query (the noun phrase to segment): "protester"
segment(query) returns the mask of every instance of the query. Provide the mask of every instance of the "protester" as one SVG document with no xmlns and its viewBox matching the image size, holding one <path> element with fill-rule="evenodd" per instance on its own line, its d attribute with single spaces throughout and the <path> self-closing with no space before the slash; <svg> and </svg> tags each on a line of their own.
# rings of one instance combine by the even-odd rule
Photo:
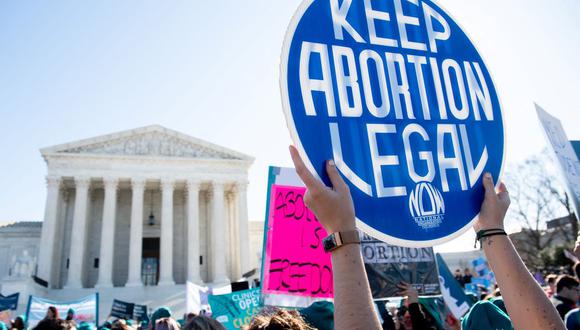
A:
<svg viewBox="0 0 580 330">
<path fill-rule="evenodd" d="M 300 309 L 299 312 L 305 321 L 311 326 L 319 330 L 334 330 L 334 306 L 332 302 L 324 301 L 313 302 L 310 306 Z"/>
<path fill-rule="evenodd" d="M 158 319 L 165 318 L 170 318 L 171 316 L 171 310 L 167 307 L 159 307 L 153 312 L 149 326 L 150 329 L 155 329 L 156 327 L 156 322 Z"/>
<path fill-rule="evenodd" d="M 184 327 L 183 330 L 226 330 L 224 326 L 216 320 L 209 317 L 202 315 L 193 317 Z"/>
<path fill-rule="evenodd" d="M 433 329 L 437 330 L 437 326 L 427 317 L 422 309 L 418 299 L 418 294 L 417 290 L 407 283 L 402 283 L 398 284 L 399 289 L 402 296 L 406 296 L 406 302 L 408 310 L 410 325 L 408 321 L 407 321 L 404 328 L 408 329 L 409 325 L 414 329 L 427 329 L 425 330 Z"/>
<path fill-rule="evenodd" d="M 490 265 L 494 272 L 514 327 L 520 329 L 564 329 L 564 325 L 550 301 L 525 266 L 504 230 L 504 218 L 510 203 L 509 195 L 504 184 L 500 185 L 497 193 L 491 175 L 487 172 L 483 178 L 485 194 L 480 214 L 474 225 L 476 233 L 487 229 L 489 235 L 480 239 L 485 254 Z M 359 246 L 351 244 L 342 246 L 332 252 L 335 298 L 335 324 L 337 329 L 380 329 L 372 303 L 372 298 L 362 261 Z M 311 174 L 303 162 L 295 148 L 291 146 L 290 151 L 296 170 L 308 190 L 304 197 L 304 202 L 315 214 L 328 233 L 355 230 L 354 208 L 349 189 L 332 161 L 327 161 L 326 170 L 333 187 L 329 188 Z"/>
<path fill-rule="evenodd" d="M 564 320 L 565 322 L 566 328 L 569 330 L 576 330 L 580 329 L 580 308 L 575 308 L 567 313 Z"/>
<path fill-rule="evenodd" d="M 180 330 L 180 326 L 179 325 L 175 320 L 170 317 L 166 317 L 164 318 L 158 319 L 155 324 L 155 330 Z"/>
<path fill-rule="evenodd" d="M 126 321 L 121 319 L 119 319 L 112 323 L 111 330 L 132 330 L 130 326 L 128 326 Z"/>
<path fill-rule="evenodd" d="M 105 321 L 101 327 L 100 329 L 112 329 L 113 323 L 109 321 Z"/>
<path fill-rule="evenodd" d="M 491 175 L 486 173 L 483 179 L 485 195 L 480 214 L 474 225 L 475 232 L 481 234 L 483 230 L 495 230 L 495 234 L 481 238 L 480 242 L 490 266 L 493 270 L 508 312 L 515 329 L 564 329 L 564 325 L 544 292 L 527 269 L 507 235 L 503 232 L 504 226 L 504 218 L 510 203 L 509 193 L 503 183 L 499 185 L 499 189 L 497 193 Z"/>
<path fill-rule="evenodd" d="M 61 320 L 63 319 L 57 321 L 62 325 L 62 329 L 65 330 L 76 330 L 76 322 L 72 320 Z"/>
<path fill-rule="evenodd" d="M 65 328 L 64 321 L 60 319 L 58 311 L 55 306 L 49 306 L 46 313 L 45 318 L 38 323 L 34 329 L 37 330 L 61 330 Z"/>
<path fill-rule="evenodd" d="M 78 324 L 77 330 L 94 330 L 95 328 L 95 326 L 91 323 L 82 321 L 79 325 Z"/>
<path fill-rule="evenodd" d="M 69 308 L 71 309 L 68 309 L 67 314 L 65 320 L 70 321 L 70 320 L 74 320 L 75 314 L 76 313 L 74 309 L 73 308 Z"/>
<path fill-rule="evenodd" d="M 265 309 L 264 312 L 253 317 L 249 326 L 245 329 L 250 330 L 316 330 L 316 329 L 307 324 L 298 311 L 291 311 L 275 308 Z M 352 310 L 351 314 L 355 313 Z M 366 329 L 365 327 L 360 329 Z"/>
<path fill-rule="evenodd" d="M 184 314 L 183 321 L 184 319 L 184 325 L 188 324 L 191 320 L 197 316 L 197 314 L 191 312 L 189 313 Z"/>
<path fill-rule="evenodd" d="M 335 329 L 381 329 L 379 321 L 374 309 L 374 305 L 361 253 L 359 244 L 345 244 L 331 252 L 331 256 L 333 268 L 335 316 Z M 297 173 L 308 189 L 304 197 L 304 201 L 308 208 L 313 211 L 319 221 L 329 234 L 340 232 L 348 232 L 356 230 L 354 208 L 349 189 L 332 161 L 326 162 L 326 171 L 332 183 L 333 188 L 326 187 L 322 182 L 314 177 L 306 167 L 295 148 L 291 146 L 290 151 Z"/>
<path fill-rule="evenodd" d="M 64 330 L 66 328 L 64 323 L 65 321 L 61 319 L 51 318 L 46 318 L 42 320 L 41 320 L 34 329 L 37 330 Z"/>
<path fill-rule="evenodd" d="M 514 328 L 508 315 L 503 312 L 500 308 L 490 301 L 481 301 L 473 305 L 467 314 L 463 318 L 461 324 L 461 330 L 477 330 L 498 329 L 509 330 Z"/>
<path fill-rule="evenodd" d="M 149 328 L 149 320 L 142 320 L 139 325 L 138 328 L 138 330 L 145 330 Z"/>
<path fill-rule="evenodd" d="M 463 287 L 465 286 L 465 284 L 463 280 L 463 276 L 460 269 L 456 269 L 454 275 L 455 280 Z"/>
<path fill-rule="evenodd" d="M 556 294 L 552 298 L 552 302 L 554 306 L 555 306 L 563 321 L 568 312 L 576 307 L 576 303 L 580 297 L 579 291 L 579 283 L 577 279 L 568 275 L 561 275 L 556 282 Z"/>
<path fill-rule="evenodd" d="M 548 286 L 545 290 L 546 293 L 549 298 L 550 298 L 555 294 L 556 290 L 556 280 L 558 276 L 554 274 L 549 274 L 551 275 L 546 276 L 545 281 L 546 282 Z"/>
<path fill-rule="evenodd" d="M 465 286 L 466 284 L 470 284 L 472 281 L 473 276 L 469 268 L 465 268 L 463 278 L 462 277 L 463 285 L 461 286 Z"/>
<path fill-rule="evenodd" d="M 45 318 L 46 319 L 59 319 L 59 313 L 56 307 L 54 306 L 50 306 L 49 308 L 48 306 L 47 312 Z"/>
<path fill-rule="evenodd" d="M 26 320 L 26 316 L 22 315 L 21 315 L 17 317 L 11 322 L 11 329 L 16 330 L 23 330 L 27 328 Z"/>
</svg>

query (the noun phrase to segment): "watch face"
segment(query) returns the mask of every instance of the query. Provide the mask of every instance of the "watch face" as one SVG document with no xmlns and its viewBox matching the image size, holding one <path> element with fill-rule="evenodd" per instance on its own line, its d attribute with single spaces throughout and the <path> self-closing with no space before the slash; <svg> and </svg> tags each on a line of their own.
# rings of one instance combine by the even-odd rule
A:
<svg viewBox="0 0 580 330">
<path fill-rule="evenodd" d="M 336 247 L 336 244 L 334 236 L 331 235 L 331 236 L 326 237 L 323 241 L 324 250 L 328 252 Z"/>
</svg>

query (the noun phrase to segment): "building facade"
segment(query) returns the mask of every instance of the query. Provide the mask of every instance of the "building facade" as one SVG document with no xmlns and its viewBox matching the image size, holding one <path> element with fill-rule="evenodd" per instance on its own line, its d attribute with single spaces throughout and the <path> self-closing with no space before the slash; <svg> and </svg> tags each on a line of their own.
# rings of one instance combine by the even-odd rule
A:
<svg viewBox="0 0 580 330">
<path fill-rule="evenodd" d="M 37 277 L 52 289 L 73 288 L 97 288 L 130 286 L 183 284 L 187 281 L 198 283 L 224 283 L 240 277 L 250 266 L 246 189 L 248 184 L 247 173 L 253 158 L 159 126 L 151 126 L 41 149 L 41 153 L 47 164 L 47 197 L 39 251 Z"/>
</svg>

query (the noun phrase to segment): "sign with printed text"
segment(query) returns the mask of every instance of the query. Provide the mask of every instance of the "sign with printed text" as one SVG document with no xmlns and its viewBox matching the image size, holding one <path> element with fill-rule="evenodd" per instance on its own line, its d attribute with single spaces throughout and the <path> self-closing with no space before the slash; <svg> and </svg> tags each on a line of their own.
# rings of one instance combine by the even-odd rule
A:
<svg viewBox="0 0 580 330">
<path fill-rule="evenodd" d="M 52 306 L 56 307 L 60 315 L 66 315 L 67 311 L 71 308 L 75 310 L 75 315 L 74 319 L 77 324 L 84 322 L 95 324 L 98 322 L 98 306 L 99 304 L 98 293 L 97 293 L 75 301 L 55 301 L 30 295 L 29 299 L 26 317 L 28 321 L 28 326 L 32 329 L 45 317 L 48 307 Z"/>
<path fill-rule="evenodd" d="M 254 289 L 239 291 L 228 294 L 218 295 L 208 295 L 208 301 L 212 311 L 212 317 L 224 325 L 225 329 L 232 330 L 239 329 L 249 324 L 253 316 L 259 313 L 262 307 L 260 288 L 254 288 Z"/>
<path fill-rule="evenodd" d="M 15 294 L 4 296 L 0 294 L 0 311 L 11 310 L 17 310 L 18 308 L 18 303 L 20 295 L 19 293 L 15 293 Z"/>
<path fill-rule="evenodd" d="M 120 300 L 114 299 L 112 305 L 111 309 L 110 316 L 121 319 L 133 319 L 133 316 L 135 304 L 133 303 L 125 302 Z"/>
<path fill-rule="evenodd" d="M 454 277 L 440 254 L 436 254 L 437 264 L 442 295 L 445 302 L 450 311 L 451 311 L 456 319 L 460 319 L 464 314 L 468 312 L 473 303 L 467 296 L 459 283 Z"/>
<path fill-rule="evenodd" d="M 481 56 L 467 35 L 451 17 L 432 0 L 303 0 L 288 29 L 282 52 L 280 81 L 283 106 L 292 138 L 309 170 L 330 185 L 323 166 L 327 160 L 332 158 L 348 184 L 354 201 L 358 226 L 370 235 L 394 245 L 412 247 L 432 246 L 455 238 L 470 227 L 480 210 L 484 192 L 481 180 L 484 172 L 490 172 L 496 180 L 502 172 L 505 148 L 503 116 L 499 99 L 490 74 Z"/>
<path fill-rule="evenodd" d="M 133 314 L 133 319 L 137 320 L 138 321 L 149 320 L 149 318 L 147 312 L 147 306 L 145 305 L 140 305 L 136 304 L 134 305 Z"/>
<path fill-rule="evenodd" d="M 303 198 L 306 188 L 289 186 L 273 185 L 271 189 L 269 213 L 267 227 L 262 289 L 264 293 L 279 293 L 300 296 L 327 298 L 333 298 L 333 280 L 330 254 L 324 252 L 322 241 L 328 234 L 310 210 L 305 206 Z"/>
<path fill-rule="evenodd" d="M 438 277 L 437 266 L 433 249 L 429 247 L 417 248 L 401 247 L 388 244 L 377 240 L 367 235 L 363 235 L 361 245 L 361 250 L 363 257 L 366 271 L 372 293 L 374 299 L 394 297 L 400 296 L 400 290 L 397 285 L 403 282 L 411 284 L 421 296 L 430 295 L 436 295 L 440 294 L 440 286 Z"/>
<path fill-rule="evenodd" d="M 551 149 L 556 161 L 558 164 L 562 175 L 563 181 L 567 189 L 568 195 L 571 198 L 572 204 L 576 214 L 580 214 L 580 163 L 570 141 L 568 139 L 560 121 L 548 113 L 538 105 L 536 105 L 537 114 L 546 136 L 548 144 L 548 148 Z"/>
</svg>

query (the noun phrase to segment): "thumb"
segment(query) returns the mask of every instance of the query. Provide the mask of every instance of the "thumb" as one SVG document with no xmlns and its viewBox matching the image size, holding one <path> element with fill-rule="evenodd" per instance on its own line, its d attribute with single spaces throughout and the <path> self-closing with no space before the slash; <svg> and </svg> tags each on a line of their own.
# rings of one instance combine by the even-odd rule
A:
<svg viewBox="0 0 580 330">
<path fill-rule="evenodd" d="M 331 182 L 334 189 L 340 192 L 344 192 L 348 191 L 348 187 L 344 181 L 337 168 L 333 160 L 328 160 L 326 163 L 326 170 Z"/>
<path fill-rule="evenodd" d="M 484 174 L 483 183 L 485 190 L 485 197 L 486 199 L 494 197 L 496 197 L 495 189 L 493 179 L 490 173 L 488 172 Z"/>
<path fill-rule="evenodd" d="M 502 182 L 501 181 L 498 191 L 499 191 L 498 196 L 499 199 L 504 202 L 508 204 L 510 203 L 510 200 L 509 193 L 504 183 Z"/>
</svg>

